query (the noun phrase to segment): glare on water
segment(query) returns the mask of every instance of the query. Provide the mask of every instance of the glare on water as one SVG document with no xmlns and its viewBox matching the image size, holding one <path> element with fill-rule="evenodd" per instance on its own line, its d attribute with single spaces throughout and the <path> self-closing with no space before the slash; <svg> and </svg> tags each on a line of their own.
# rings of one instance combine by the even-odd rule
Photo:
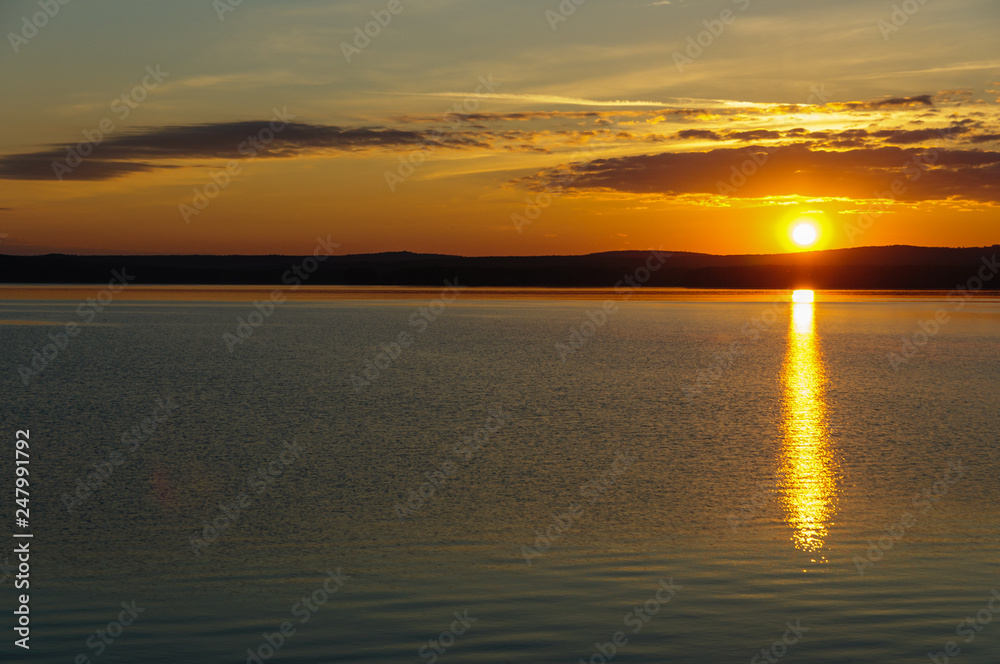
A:
<svg viewBox="0 0 1000 664">
<path fill-rule="evenodd" d="M 792 308 L 787 350 L 783 371 L 784 396 L 783 411 L 783 487 L 787 522 L 793 530 L 792 540 L 797 548 L 807 552 L 817 552 L 822 549 L 828 534 L 828 527 L 835 511 L 836 482 L 834 466 L 829 448 L 826 404 L 824 398 L 824 372 L 822 359 L 815 335 L 814 318 L 814 304 L 811 298 L 797 298 Z"/>
</svg>

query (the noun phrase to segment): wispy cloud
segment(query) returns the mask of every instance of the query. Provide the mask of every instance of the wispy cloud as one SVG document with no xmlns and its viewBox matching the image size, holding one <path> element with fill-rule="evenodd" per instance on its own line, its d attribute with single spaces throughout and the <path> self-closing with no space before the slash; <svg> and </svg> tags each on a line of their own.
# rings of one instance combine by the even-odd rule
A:
<svg viewBox="0 0 1000 664">
<path fill-rule="evenodd" d="M 837 80 L 869 80 L 929 74 L 948 73 L 964 71 L 1000 70 L 1000 61 L 993 61 L 984 61 L 960 63 L 947 66 L 888 72 L 880 72 L 864 75 L 858 75 L 843 77 Z"/>
<path fill-rule="evenodd" d="M 505 101 L 586 106 L 660 107 L 670 105 L 664 102 L 657 101 L 613 100 L 598 100 L 568 97 L 553 95 L 502 93 L 482 93 L 475 96 L 479 98 Z M 469 92 L 380 92 L 384 94 L 399 96 L 459 98 L 464 99 L 471 97 Z"/>
</svg>

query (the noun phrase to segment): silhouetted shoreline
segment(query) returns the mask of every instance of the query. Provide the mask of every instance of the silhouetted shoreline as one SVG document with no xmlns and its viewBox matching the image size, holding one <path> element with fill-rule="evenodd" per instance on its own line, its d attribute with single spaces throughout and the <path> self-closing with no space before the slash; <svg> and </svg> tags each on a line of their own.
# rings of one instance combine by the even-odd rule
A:
<svg viewBox="0 0 1000 664">
<path fill-rule="evenodd" d="M 610 287 L 645 263 L 648 251 L 618 251 L 575 256 L 469 257 L 401 252 L 321 257 L 322 261 L 300 256 L 218 256 L 196 255 L 168 256 L 82 256 L 55 254 L 36 256 L 0 256 L 0 284 L 97 284 L 107 282 L 113 270 L 123 270 L 131 277 L 130 284 L 165 285 L 281 285 L 297 279 L 306 285 L 385 286 L 436 286 L 451 278 L 472 287 Z M 723 256 L 671 251 L 663 268 L 653 273 L 643 286 L 703 288 L 787 288 L 926 290 L 963 288 L 970 280 L 981 279 L 983 289 L 997 290 L 1000 280 L 995 278 L 1000 245 L 977 248 L 941 248 L 904 246 L 866 247 L 786 254 Z M 295 276 L 304 267 L 314 269 Z"/>
</svg>

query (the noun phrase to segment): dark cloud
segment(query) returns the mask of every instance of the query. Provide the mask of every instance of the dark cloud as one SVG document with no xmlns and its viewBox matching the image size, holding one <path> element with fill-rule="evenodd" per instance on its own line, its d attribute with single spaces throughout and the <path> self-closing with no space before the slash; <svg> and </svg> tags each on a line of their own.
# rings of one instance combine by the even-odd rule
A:
<svg viewBox="0 0 1000 664">
<path fill-rule="evenodd" d="M 908 106 L 918 106 L 922 105 L 929 106 L 933 106 L 934 102 L 934 95 L 925 94 L 917 96 L 891 98 L 873 102 L 871 103 L 877 107 Z"/>
<path fill-rule="evenodd" d="M 40 180 L 55 179 L 59 171 L 66 179 L 101 180 L 173 166 L 156 162 L 166 160 L 199 159 L 243 159 L 251 157 L 286 158 L 319 151 L 361 151 L 374 148 L 460 147 L 490 147 L 473 135 L 459 132 L 415 131 L 375 127 L 348 128 L 298 123 L 281 124 L 263 121 L 164 127 L 113 136 L 96 145 L 67 145 L 37 152 L 0 157 L 0 179 Z M 89 153 L 78 162 L 73 154 Z"/>
<path fill-rule="evenodd" d="M 528 121 L 532 120 L 562 118 L 573 119 L 598 118 L 609 115 L 594 111 L 580 111 L 570 112 L 544 111 L 542 112 L 482 113 L 473 113 L 469 114 L 459 113 L 450 113 L 445 116 L 446 121 L 461 120 L 470 122 Z"/>
<path fill-rule="evenodd" d="M 948 140 L 968 132 L 969 128 L 962 125 L 954 125 L 948 128 L 940 129 L 896 130 L 882 130 L 868 133 L 872 137 L 881 139 L 886 143 L 903 145 L 928 142 L 934 140 Z"/>
<path fill-rule="evenodd" d="M 869 145 L 867 141 L 860 139 L 848 138 L 850 139 L 838 139 L 824 143 L 822 146 L 840 149 L 853 149 L 865 147 Z"/>
<path fill-rule="evenodd" d="M 675 134 L 675 137 L 681 139 L 700 139 L 720 141 L 724 139 L 722 136 L 715 132 L 710 130 L 690 129 L 680 131 Z"/>
<path fill-rule="evenodd" d="M 750 142 L 749 141 L 780 138 L 781 134 L 776 131 L 759 129 L 757 130 L 752 130 L 726 133 L 727 138 Z"/>
<path fill-rule="evenodd" d="M 545 148 L 528 144 L 522 144 L 520 145 L 507 145 L 503 147 L 504 151 L 521 153 L 526 152 L 531 152 L 548 154 L 551 151 Z"/>
<path fill-rule="evenodd" d="M 759 140 L 776 139 L 781 137 L 781 133 L 776 131 L 757 129 L 759 130 L 732 131 L 722 134 L 715 131 L 695 129 L 689 129 L 677 132 L 674 136 L 679 139 L 699 139 L 720 141 L 727 140 L 738 140 L 747 142 Z"/>
<path fill-rule="evenodd" d="M 967 143 L 978 144 L 996 141 L 995 127 L 952 115 L 950 128 L 934 129 L 908 123 L 901 127 L 836 130 L 809 130 L 799 127 L 783 131 L 772 129 L 738 129 L 765 116 L 774 122 L 773 109 L 717 108 L 710 111 L 690 107 L 611 111 L 582 110 L 481 113 L 452 116 L 402 116 L 396 120 L 415 125 L 348 127 L 291 122 L 286 124 L 252 121 L 146 128 L 107 137 L 98 145 L 52 145 L 38 151 L 0 156 L 0 179 L 31 180 L 73 179 L 103 180 L 163 169 L 184 167 L 183 161 L 264 158 L 291 158 L 312 154 L 375 151 L 402 151 L 426 148 L 470 149 L 521 152 L 554 152 L 577 145 L 594 145 L 597 141 L 655 143 L 672 140 L 740 141 L 748 144 L 785 139 L 785 143 L 809 141 L 800 148 L 854 150 L 891 145 L 914 146 L 964 138 Z M 847 102 L 839 107 L 851 110 L 926 108 L 933 105 L 935 97 L 929 94 L 864 102 Z M 654 124 L 683 122 L 681 131 L 633 131 L 631 125 Z M 523 125 L 525 120 L 564 122 L 555 126 Z M 726 114 L 735 114 L 728 127 L 718 128 Z M 629 130 L 620 132 L 615 125 L 619 122 Z"/>
<path fill-rule="evenodd" d="M 724 193 L 742 197 L 793 195 L 825 197 L 873 198 L 891 190 L 895 182 L 900 200 L 937 200 L 955 198 L 982 201 L 1000 201 L 1000 152 L 908 149 L 896 147 L 865 148 L 841 151 L 816 150 L 804 145 L 778 146 L 617 157 L 551 169 L 528 179 L 528 185 L 536 189 L 544 189 L 558 182 L 572 182 L 573 189 L 667 195 Z"/>
<path fill-rule="evenodd" d="M 62 174 L 64 179 L 89 180 L 104 180 L 131 174 L 173 167 L 168 165 L 157 165 L 141 162 L 109 161 L 92 158 L 85 158 L 78 162 L 72 160 L 70 164 L 78 164 L 74 169 L 67 166 L 67 151 L 52 150 L 54 151 L 12 155 L 0 157 L 0 179 L 21 180 L 58 180 L 57 174 Z"/>
<path fill-rule="evenodd" d="M 1000 141 L 1000 134 L 984 134 L 982 135 L 977 135 L 969 137 L 968 140 L 973 143 L 978 143 L 995 142 Z"/>
<path fill-rule="evenodd" d="M 850 129 L 834 133 L 833 136 L 839 139 L 850 139 L 848 140 L 863 139 L 869 137 L 870 133 L 862 129 Z"/>
<path fill-rule="evenodd" d="M 935 95 L 928 94 L 912 96 L 888 98 L 879 100 L 857 101 L 834 103 L 828 105 L 851 110 L 874 110 L 897 109 L 916 109 L 934 106 Z"/>
<path fill-rule="evenodd" d="M 892 129 L 873 131 L 862 129 L 852 129 L 840 131 L 820 131 L 806 132 L 800 129 L 791 130 L 784 133 L 785 138 L 807 138 L 822 142 L 822 145 L 829 147 L 859 147 L 873 141 L 894 145 L 910 145 L 920 143 L 931 143 L 955 139 L 971 130 L 964 121 L 945 128 L 931 128 L 914 130 Z"/>
</svg>

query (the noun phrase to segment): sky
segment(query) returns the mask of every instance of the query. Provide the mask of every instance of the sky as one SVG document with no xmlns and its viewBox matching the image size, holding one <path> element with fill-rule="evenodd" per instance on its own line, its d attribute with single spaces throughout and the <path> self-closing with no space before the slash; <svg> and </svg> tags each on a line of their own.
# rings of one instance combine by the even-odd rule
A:
<svg viewBox="0 0 1000 664">
<path fill-rule="evenodd" d="M 3 0 L 0 4 L 0 81 L 0 254 L 306 254 L 328 235 L 343 254 L 394 251 L 472 255 L 548 255 L 651 248 L 721 254 L 774 253 L 802 250 L 790 240 L 790 229 L 808 219 L 820 232 L 813 249 L 878 245 L 985 246 L 1000 243 L 1000 4 L 996 0 L 814 1 L 794 0 L 472 0 Z"/>
</svg>

